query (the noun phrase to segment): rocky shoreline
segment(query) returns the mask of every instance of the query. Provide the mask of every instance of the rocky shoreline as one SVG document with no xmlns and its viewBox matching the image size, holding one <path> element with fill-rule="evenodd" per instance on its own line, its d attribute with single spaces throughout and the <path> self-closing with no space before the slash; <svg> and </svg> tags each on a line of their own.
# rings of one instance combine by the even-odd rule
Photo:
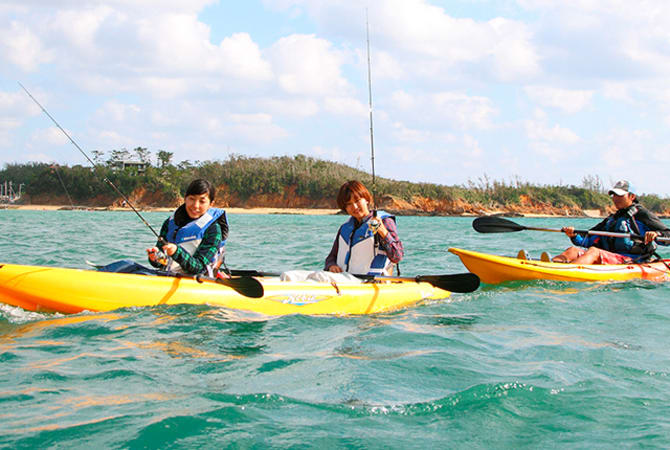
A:
<svg viewBox="0 0 670 450">
<path fill-rule="evenodd" d="M 387 211 L 398 216 L 437 216 L 460 217 L 474 217 L 486 215 L 495 215 L 507 217 L 583 217 L 598 218 L 606 216 L 599 210 L 584 210 L 579 214 L 557 214 L 553 211 L 540 212 L 536 209 L 525 211 L 520 211 L 516 208 L 512 210 L 490 209 L 474 209 L 470 211 L 457 212 L 429 211 L 413 209 L 401 209 L 382 207 Z M 295 208 L 273 207 L 224 207 L 229 214 L 282 214 L 305 215 L 335 215 L 344 213 L 336 208 Z M 105 211 L 132 211 L 131 207 L 126 207 L 114 205 L 106 206 L 74 206 L 59 204 L 29 204 L 25 205 L 9 204 L 0 204 L 0 209 L 45 211 L 70 210 Z M 170 212 L 174 210 L 174 206 L 136 206 L 137 210 L 143 212 Z"/>
<path fill-rule="evenodd" d="M 377 207 L 398 216 L 438 216 L 471 217 L 487 215 L 498 215 L 510 217 L 604 217 L 611 212 L 610 208 L 603 210 L 583 210 L 578 207 L 557 207 L 551 204 L 535 201 L 523 195 L 520 202 L 510 205 L 469 203 L 459 198 L 454 200 L 444 199 L 437 199 L 415 196 L 409 201 L 390 195 L 381 195 L 376 198 Z M 314 199 L 296 194 L 294 186 L 286 188 L 282 194 L 258 194 L 242 199 L 230 193 L 226 186 L 217 186 L 217 195 L 215 206 L 223 207 L 231 214 L 289 214 L 322 215 L 343 214 L 336 206 L 335 198 L 321 199 Z M 68 198 L 60 193 L 51 195 L 25 196 L 21 205 L 0 205 L 0 208 L 39 210 L 69 210 L 120 211 L 131 210 L 123 199 L 109 195 L 92 198 L 84 204 L 70 205 Z M 136 209 L 143 211 L 171 211 L 182 203 L 183 199 L 177 196 L 168 198 L 164 195 L 141 188 L 132 192 L 128 197 Z"/>
</svg>

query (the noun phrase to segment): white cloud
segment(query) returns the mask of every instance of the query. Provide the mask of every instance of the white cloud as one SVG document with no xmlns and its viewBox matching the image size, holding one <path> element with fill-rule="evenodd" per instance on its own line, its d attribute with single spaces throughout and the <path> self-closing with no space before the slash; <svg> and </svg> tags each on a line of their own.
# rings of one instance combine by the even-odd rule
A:
<svg viewBox="0 0 670 450">
<path fill-rule="evenodd" d="M 398 141 L 405 143 L 409 143 L 420 144 L 424 143 L 429 142 L 431 137 L 431 133 L 427 130 L 412 129 L 407 127 L 403 124 L 399 122 L 393 123 L 393 138 Z"/>
<path fill-rule="evenodd" d="M 345 56 L 339 51 L 335 50 L 330 42 L 312 35 L 304 35 L 294 34 L 278 40 L 268 51 L 269 56 L 276 74 L 279 86 L 287 93 L 296 95 L 315 96 L 322 97 L 345 93 L 349 90 L 349 85 L 346 79 L 342 76 L 341 67 Z"/>
<path fill-rule="evenodd" d="M 56 11 L 55 16 L 50 22 L 51 31 L 65 41 L 62 44 L 85 54 L 90 58 L 95 58 L 97 61 L 97 40 L 105 36 L 98 36 L 102 25 L 107 21 L 122 22 L 128 20 L 122 15 L 107 6 L 95 6 L 95 7 L 84 9 L 68 9 Z"/>
<path fill-rule="evenodd" d="M 387 76 L 397 78 L 402 75 L 419 74 L 424 77 L 439 78 L 450 75 L 456 65 L 468 70 L 477 70 L 479 75 L 505 80 L 524 78 L 537 74 L 539 70 L 539 58 L 533 42 L 531 28 L 522 22 L 498 17 L 486 22 L 449 16 L 443 7 L 434 5 L 425 0 L 385 0 L 371 3 L 369 12 L 375 76 Z M 299 8 L 307 12 L 326 30 L 340 34 L 345 33 L 353 38 L 360 35 L 364 25 L 363 7 L 354 2 L 334 2 L 327 0 L 266 0 L 265 3 L 279 9 Z M 377 68 L 378 61 L 381 67 Z"/>
<path fill-rule="evenodd" d="M 441 92 L 432 95 L 430 100 L 436 111 L 440 116 L 458 124 L 462 128 L 474 128 L 487 129 L 492 127 L 491 118 L 496 112 L 491 102 L 488 98 L 477 96 L 467 96 L 469 95 L 453 92 Z"/>
<path fill-rule="evenodd" d="M 369 106 L 362 103 L 358 100 L 348 97 L 329 97 L 324 99 L 324 110 L 335 114 L 351 116 L 357 116 L 361 117 L 369 115 Z"/>
<path fill-rule="evenodd" d="M 259 80 L 263 81 L 271 79 L 273 75 L 269 63 L 262 58 L 261 52 L 257 44 L 255 44 L 248 33 L 236 33 L 229 37 L 224 39 L 220 45 L 223 72 L 231 74 L 233 76 L 249 80 Z"/>
<path fill-rule="evenodd" d="M 560 161 L 566 160 L 573 157 L 576 150 L 574 146 L 583 140 L 576 133 L 569 129 L 556 124 L 552 126 L 548 124 L 548 116 L 541 110 L 536 110 L 534 118 L 523 121 L 523 123 L 529 143 L 529 147 L 537 153 L 542 155 L 553 163 Z"/>
<path fill-rule="evenodd" d="M 31 152 L 21 156 L 21 161 L 40 162 L 44 163 L 53 161 L 53 158 L 46 154 L 42 152 L 33 153 L 35 152 Z M 14 160 L 18 162 L 18 159 Z"/>
<path fill-rule="evenodd" d="M 632 102 L 632 98 L 630 90 L 628 83 L 620 82 L 604 82 L 602 88 L 602 92 L 604 97 L 608 99 L 616 100 L 626 102 L 628 103 Z"/>
<path fill-rule="evenodd" d="M 403 91 L 395 91 L 391 96 L 389 108 L 393 108 L 412 118 L 416 121 L 420 121 L 426 126 L 433 126 L 437 123 L 453 128 L 470 129 L 492 129 L 492 118 L 497 112 L 489 98 L 478 96 L 471 96 L 458 92 L 436 92 L 429 94 L 413 94 Z"/>
<path fill-rule="evenodd" d="M 125 104 L 114 101 L 108 101 L 95 113 L 102 121 L 108 121 L 112 120 L 118 122 L 123 122 L 136 120 L 141 111 L 139 106 L 132 104 Z"/>
<path fill-rule="evenodd" d="M 12 120 L 20 120 L 25 117 L 34 116 L 39 114 L 42 112 L 36 104 L 22 91 L 10 92 L 6 92 L 0 91 L 0 118 L 6 117 Z M 41 92 L 39 91 L 33 93 L 41 98 L 48 97 Z"/>
<path fill-rule="evenodd" d="M 524 90 L 529 97 L 543 107 L 557 108 L 567 113 L 573 114 L 583 109 L 589 105 L 593 95 L 593 91 L 583 90 L 572 90 L 552 87 L 550 86 L 527 86 Z"/>
<path fill-rule="evenodd" d="M 36 70 L 40 64 L 49 62 L 54 58 L 50 51 L 45 50 L 39 37 L 25 25 L 17 21 L 12 21 L 8 27 L 0 27 L 0 57 L 17 66 L 23 71 L 30 72 Z"/>
<path fill-rule="evenodd" d="M 275 124 L 271 115 L 262 113 L 248 114 L 233 113 L 221 118 L 212 116 L 204 121 L 205 127 L 208 132 L 216 136 L 229 138 L 242 139 L 248 142 L 261 143 L 271 142 L 275 140 L 284 138 L 289 135 L 283 128 Z"/>
<path fill-rule="evenodd" d="M 322 159 L 339 162 L 353 166 L 350 161 L 342 161 L 343 154 L 342 150 L 337 146 L 330 147 L 314 146 L 312 149 L 312 153 L 316 156 Z"/>
<path fill-rule="evenodd" d="M 70 141 L 60 129 L 54 126 L 44 129 L 39 129 L 32 134 L 30 140 L 30 147 L 37 148 L 46 144 L 52 146 L 60 146 L 68 144 Z M 72 134 L 66 130 L 70 135 Z"/>
<path fill-rule="evenodd" d="M 654 142 L 653 137 L 649 131 L 641 129 L 619 129 L 610 131 L 600 139 L 600 158 L 604 167 L 605 167 L 612 173 L 618 174 L 615 178 L 629 178 L 631 167 L 647 161 L 662 162 L 667 160 L 662 151 L 658 152 L 652 150 L 658 145 Z"/>
<path fill-rule="evenodd" d="M 297 98 L 284 99 L 266 98 L 259 98 L 257 104 L 259 109 L 278 116 L 310 117 L 318 114 L 321 110 L 317 101 L 311 99 Z"/>
<path fill-rule="evenodd" d="M 415 108 L 417 103 L 414 97 L 407 92 L 402 90 L 398 90 L 391 93 L 390 100 L 392 105 L 399 109 L 405 110 L 409 110 Z"/>
<path fill-rule="evenodd" d="M 569 129 L 556 124 L 552 126 L 548 126 L 544 121 L 530 120 L 525 122 L 525 126 L 528 138 L 533 141 L 541 141 L 549 143 L 562 144 L 573 144 L 577 143 L 581 140 L 578 135 Z"/>
</svg>

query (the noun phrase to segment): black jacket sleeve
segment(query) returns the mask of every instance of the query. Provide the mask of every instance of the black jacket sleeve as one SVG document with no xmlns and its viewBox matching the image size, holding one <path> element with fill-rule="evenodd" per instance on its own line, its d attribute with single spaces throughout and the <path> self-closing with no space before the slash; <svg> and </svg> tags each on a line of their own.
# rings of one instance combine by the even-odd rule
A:
<svg viewBox="0 0 670 450">
<path fill-rule="evenodd" d="M 660 236 L 665 237 L 670 237 L 670 229 L 652 212 L 642 206 L 638 206 L 638 210 L 635 215 L 635 219 L 640 222 L 644 224 L 650 231 L 656 231 Z M 660 243 L 663 245 L 669 245 L 669 243 Z"/>
</svg>

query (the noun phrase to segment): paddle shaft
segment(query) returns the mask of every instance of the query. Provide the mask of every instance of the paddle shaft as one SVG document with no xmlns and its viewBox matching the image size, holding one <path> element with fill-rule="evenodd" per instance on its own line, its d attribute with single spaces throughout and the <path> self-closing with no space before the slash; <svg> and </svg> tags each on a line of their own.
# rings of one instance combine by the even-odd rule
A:
<svg viewBox="0 0 670 450">
<path fill-rule="evenodd" d="M 413 277 L 385 276 L 375 275 L 364 275 L 352 274 L 358 278 L 367 281 L 390 281 L 413 282 L 426 282 L 440 289 L 458 293 L 467 293 L 475 291 L 479 287 L 480 281 L 477 275 L 470 273 L 461 273 L 459 274 L 431 275 L 420 275 Z M 267 276 L 276 277 L 281 275 L 278 273 L 271 273 L 253 270 L 232 270 L 230 275 L 237 276 L 245 276 L 250 277 L 255 276 L 262 277 Z"/>
<path fill-rule="evenodd" d="M 634 240 L 644 241 L 644 236 L 633 233 L 612 232 L 596 230 L 579 230 L 575 229 L 574 232 L 575 234 L 586 235 L 590 235 L 610 237 L 619 238 L 628 238 Z M 560 229 L 537 228 L 535 227 L 524 227 L 524 229 L 529 230 L 535 231 L 558 232 L 564 232 Z M 670 242 L 670 238 L 662 237 L 657 237 L 655 240 L 659 242 Z"/>
<path fill-rule="evenodd" d="M 495 216 L 483 216 L 476 218 L 473 222 L 473 228 L 480 233 L 497 233 L 514 232 L 527 230 L 551 232 L 565 232 L 561 229 L 536 227 L 530 227 L 518 224 L 510 220 Z M 594 230 L 574 230 L 574 234 L 604 236 L 618 238 L 627 238 L 635 240 L 644 241 L 644 236 L 639 235 L 632 233 L 625 233 Z M 670 242 L 670 238 L 666 237 L 657 237 L 655 240 L 659 242 Z"/>
</svg>

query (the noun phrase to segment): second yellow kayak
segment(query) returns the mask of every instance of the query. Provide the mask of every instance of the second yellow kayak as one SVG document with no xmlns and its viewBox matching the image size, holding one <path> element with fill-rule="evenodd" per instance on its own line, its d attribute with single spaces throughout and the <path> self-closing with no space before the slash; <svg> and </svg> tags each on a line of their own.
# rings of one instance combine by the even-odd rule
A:
<svg viewBox="0 0 670 450">
<path fill-rule="evenodd" d="M 524 280 L 547 280 L 584 282 L 603 281 L 621 281 L 637 279 L 643 279 L 655 281 L 670 281 L 670 260 L 638 264 L 604 265 L 582 265 L 548 262 L 520 259 L 513 257 L 500 256 L 456 248 L 449 248 L 450 252 L 456 254 L 469 271 L 479 276 L 483 283 L 496 284 L 509 281 Z"/>
</svg>

